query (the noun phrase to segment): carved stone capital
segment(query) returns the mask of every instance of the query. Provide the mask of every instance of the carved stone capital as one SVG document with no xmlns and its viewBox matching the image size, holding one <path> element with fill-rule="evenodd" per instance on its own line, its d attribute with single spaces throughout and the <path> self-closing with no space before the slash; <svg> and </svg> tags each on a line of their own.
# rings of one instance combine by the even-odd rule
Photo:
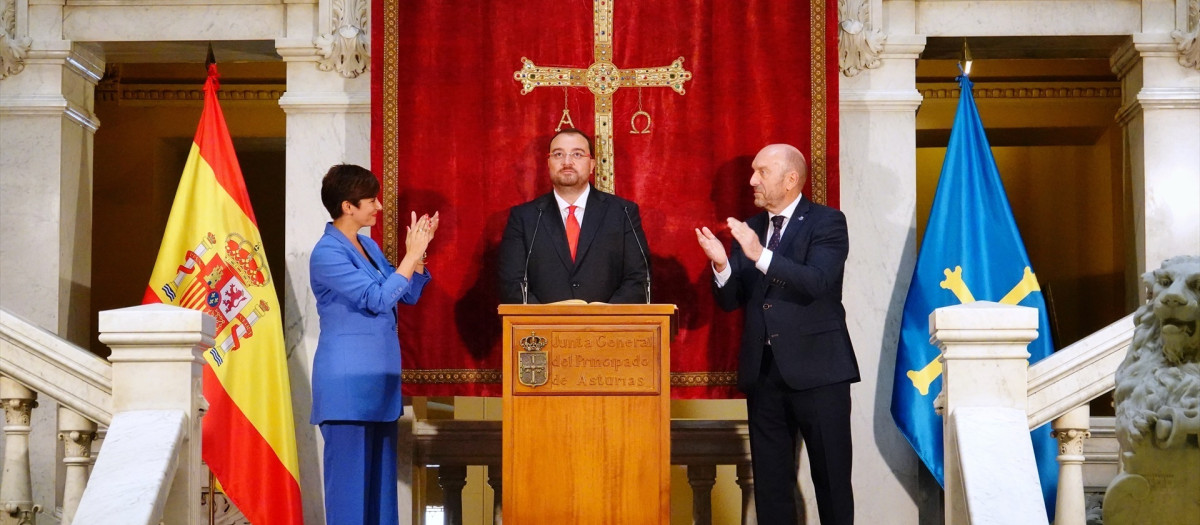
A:
<svg viewBox="0 0 1200 525">
<path fill-rule="evenodd" d="M 367 33 L 368 21 L 368 4 L 366 0 L 332 0 L 331 31 L 318 37 L 314 41 L 321 57 L 318 61 L 318 68 L 323 71 L 331 71 L 335 70 L 345 78 L 354 78 L 366 71 L 369 63 L 369 37 Z"/>
<path fill-rule="evenodd" d="M 93 432 L 70 431 L 58 433 L 58 437 L 64 444 L 64 462 L 73 462 L 70 460 L 82 460 L 85 462 L 91 457 L 91 445 L 97 434 Z"/>
<path fill-rule="evenodd" d="M 852 77 L 865 70 L 881 66 L 880 56 L 886 36 L 873 27 L 871 21 L 871 0 L 838 0 L 839 29 L 839 63 L 842 74 L 848 77 Z"/>
<path fill-rule="evenodd" d="M 1056 438 L 1059 442 L 1059 456 L 1076 456 L 1083 457 L 1084 454 L 1083 449 L 1085 440 L 1089 439 L 1091 435 L 1090 431 L 1082 429 L 1062 429 L 1052 431 L 1052 436 Z"/>
<path fill-rule="evenodd" d="M 19 73 L 23 70 L 25 57 L 32 43 L 31 39 L 25 36 L 18 36 L 16 20 L 17 14 L 17 0 L 0 0 L 0 80 Z"/>
<path fill-rule="evenodd" d="M 11 398 L 0 400 L 0 405 L 5 411 L 5 421 L 8 426 L 27 427 L 30 425 L 32 409 L 38 406 L 37 400 L 32 399 Z M 12 433 L 15 429 L 5 429 Z"/>
<path fill-rule="evenodd" d="M 1190 0 L 1188 4 L 1187 27 L 1183 30 L 1172 31 L 1171 35 L 1175 42 L 1179 55 L 1178 61 L 1181 66 L 1200 70 L 1200 0 Z"/>
</svg>

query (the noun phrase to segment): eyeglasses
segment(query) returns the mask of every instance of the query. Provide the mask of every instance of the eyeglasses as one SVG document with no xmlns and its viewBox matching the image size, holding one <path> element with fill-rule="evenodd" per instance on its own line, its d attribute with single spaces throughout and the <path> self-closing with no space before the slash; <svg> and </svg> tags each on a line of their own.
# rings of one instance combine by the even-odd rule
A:
<svg viewBox="0 0 1200 525">
<path fill-rule="evenodd" d="M 585 153 L 577 151 L 569 153 L 559 151 L 548 153 L 548 158 L 557 161 L 562 161 L 569 157 L 574 161 L 580 161 L 586 158 L 591 158 L 591 156 Z"/>
</svg>

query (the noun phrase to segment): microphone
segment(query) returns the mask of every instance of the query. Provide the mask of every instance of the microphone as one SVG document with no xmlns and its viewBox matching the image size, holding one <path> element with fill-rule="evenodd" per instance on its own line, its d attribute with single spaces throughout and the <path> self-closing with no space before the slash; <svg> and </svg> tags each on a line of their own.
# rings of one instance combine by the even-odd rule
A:
<svg viewBox="0 0 1200 525">
<path fill-rule="evenodd" d="M 540 204 L 537 208 L 538 212 L 537 220 L 534 231 L 532 235 L 530 244 L 525 261 L 523 279 L 522 278 L 521 288 L 523 304 L 528 304 L 528 268 L 537 233 L 540 226 L 540 220 L 544 211 L 544 207 Z"/>
<path fill-rule="evenodd" d="M 646 304 L 651 304 L 651 279 L 649 263 L 645 251 L 642 246 L 641 240 L 638 237 L 636 229 L 629 213 L 629 206 L 625 205 L 623 208 L 626 218 L 629 223 L 646 267 L 646 278 L 645 282 Z"/>
</svg>

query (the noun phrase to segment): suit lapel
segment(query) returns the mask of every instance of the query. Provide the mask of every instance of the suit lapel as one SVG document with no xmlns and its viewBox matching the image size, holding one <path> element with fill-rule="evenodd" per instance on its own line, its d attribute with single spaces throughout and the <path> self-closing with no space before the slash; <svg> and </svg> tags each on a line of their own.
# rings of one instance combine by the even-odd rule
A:
<svg viewBox="0 0 1200 525">
<path fill-rule="evenodd" d="M 784 231 L 776 250 L 778 252 L 785 252 L 793 241 L 798 237 L 800 232 L 805 226 L 805 219 L 811 208 L 812 203 L 807 198 L 802 197 L 791 217 L 788 217 L 788 224 Z"/>
<path fill-rule="evenodd" d="M 551 191 L 543 196 L 541 205 L 543 210 L 542 225 L 554 249 L 563 265 L 569 269 L 573 267 L 570 255 L 569 246 L 566 239 L 565 227 L 563 221 L 562 213 L 558 206 L 558 202 Z"/>
<path fill-rule="evenodd" d="M 596 236 L 599 227 L 610 207 L 610 200 L 606 194 L 597 190 L 594 187 L 590 189 L 584 213 L 584 220 L 581 226 L 580 237 L 575 260 L 576 268 L 583 259 Z"/>
<path fill-rule="evenodd" d="M 325 234 L 334 238 L 350 255 L 351 260 L 355 262 L 355 266 L 360 270 L 368 274 L 373 280 L 378 281 L 382 278 L 381 274 L 383 270 L 377 271 L 370 261 L 364 258 L 362 253 L 359 253 L 357 249 L 344 234 L 330 223 L 327 223 Z M 368 246 L 364 242 L 363 249 L 368 250 Z"/>
</svg>

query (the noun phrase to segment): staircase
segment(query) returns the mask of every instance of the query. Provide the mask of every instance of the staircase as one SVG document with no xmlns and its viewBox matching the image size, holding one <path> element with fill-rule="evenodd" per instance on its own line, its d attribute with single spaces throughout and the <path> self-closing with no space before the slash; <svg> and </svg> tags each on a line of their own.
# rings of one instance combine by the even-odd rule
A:
<svg viewBox="0 0 1200 525">
<path fill-rule="evenodd" d="M 212 343 L 212 320 L 197 312 L 157 304 L 101 313 L 101 340 L 113 347 L 112 357 L 107 361 L 0 309 L 0 402 L 5 407 L 4 476 L 0 481 L 0 525 L 43 522 L 78 523 L 204 523 L 199 506 L 204 468 L 199 459 L 200 352 Z M 1134 327 L 1128 316 L 1026 369 L 1024 427 L 1029 429 L 1052 421 L 1061 444 L 1058 525 L 1094 523 L 1103 491 L 1117 470 L 1117 451 L 1112 418 L 1088 418 L 1087 402 L 1114 388 L 1114 372 L 1127 351 Z M 462 490 L 468 465 L 491 466 L 487 481 L 501 498 L 499 421 L 405 421 L 412 454 L 401 461 L 410 465 L 418 488 L 426 467 L 438 465 L 437 476 L 444 489 L 447 523 L 461 523 Z M 711 523 L 710 495 L 719 465 L 734 465 L 742 497 L 743 523 L 753 523 L 752 485 L 747 434 L 744 421 L 675 421 L 672 425 L 672 464 L 687 465 L 688 482 L 693 492 L 693 523 Z M 58 403 L 57 435 L 64 443 L 62 496 L 56 501 L 34 502 L 30 484 L 29 443 L 31 416 L 41 398 Z M 969 499 L 962 489 L 947 484 L 948 502 Z M 141 484 L 134 490 L 111 490 L 135 479 Z M 412 498 L 418 511 L 425 505 L 419 489 Z M 942 401 L 949 407 L 956 406 L 952 396 Z M 958 522 L 948 509 L 947 523 Z M 94 448 L 101 450 L 92 465 Z M 99 447 L 106 434 L 109 444 Z"/>
</svg>

